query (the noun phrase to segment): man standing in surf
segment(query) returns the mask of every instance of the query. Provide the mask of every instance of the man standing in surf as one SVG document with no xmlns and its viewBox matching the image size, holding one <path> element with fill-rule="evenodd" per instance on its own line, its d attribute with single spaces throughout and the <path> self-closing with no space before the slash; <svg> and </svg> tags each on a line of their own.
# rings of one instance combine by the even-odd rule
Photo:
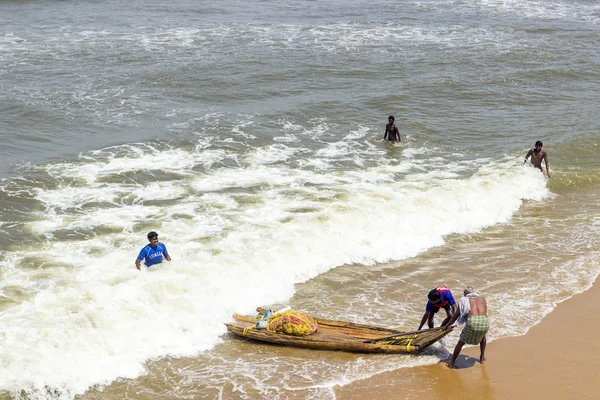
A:
<svg viewBox="0 0 600 400">
<path fill-rule="evenodd" d="M 542 161 L 546 162 L 545 163 L 547 176 L 550 178 L 547 153 L 542 150 L 543 143 L 539 140 L 535 143 L 535 147 L 529 150 L 525 157 L 525 164 L 530 156 L 531 158 L 531 162 L 533 166 L 539 169 L 543 172 L 542 165 Z"/>
<path fill-rule="evenodd" d="M 149 244 L 144 247 L 140 252 L 138 256 L 135 261 L 136 268 L 140 270 L 141 265 L 141 261 L 144 260 L 146 267 L 149 267 L 156 264 L 162 263 L 164 257 L 166 260 L 171 261 L 171 257 L 169 255 L 166 247 L 163 243 L 159 243 L 158 239 L 158 235 L 155 231 L 150 231 L 147 236 Z"/>
<path fill-rule="evenodd" d="M 446 325 L 456 312 L 456 303 L 450 290 L 450 289 L 444 286 L 440 286 L 428 292 L 428 301 L 426 304 L 426 309 L 418 329 L 419 331 L 427 321 L 429 328 L 433 328 L 434 324 L 433 319 L 435 315 L 441 308 L 445 309 L 447 315 L 441 325 Z"/>
<path fill-rule="evenodd" d="M 386 138 L 390 141 L 395 142 L 401 142 L 401 139 L 399 131 L 397 127 L 394 122 L 395 120 L 394 116 L 389 116 L 388 119 L 388 123 L 386 126 L 384 136 L 384 141 Z"/>
</svg>

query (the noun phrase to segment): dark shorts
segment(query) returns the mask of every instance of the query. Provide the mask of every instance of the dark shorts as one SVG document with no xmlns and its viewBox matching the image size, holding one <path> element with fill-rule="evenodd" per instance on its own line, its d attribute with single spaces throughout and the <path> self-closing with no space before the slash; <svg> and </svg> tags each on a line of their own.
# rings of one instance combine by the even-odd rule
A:
<svg viewBox="0 0 600 400">
<path fill-rule="evenodd" d="M 439 308 L 434 306 L 432 311 L 434 314 L 438 312 L 442 308 L 446 310 L 446 311 L 450 311 L 451 309 L 451 305 L 449 304 L 445 305 L 447 306 L 441 307 Z"/>
</svg>

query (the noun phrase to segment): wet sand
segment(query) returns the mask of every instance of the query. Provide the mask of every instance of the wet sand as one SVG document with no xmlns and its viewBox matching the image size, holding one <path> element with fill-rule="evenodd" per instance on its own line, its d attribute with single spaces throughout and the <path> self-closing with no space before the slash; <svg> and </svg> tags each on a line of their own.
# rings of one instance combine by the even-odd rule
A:
<svg viewBox="0 0 600 400">
<path fill-rule="evenodd" d="M 486 363 L 479 364 L 479 346 L 464 347 L 456 363 L 457 369 L 450 370 L 445 363 L 428 366 L 391 371 L 335 389 L 337 400 L 359 399 L 455 399 L 462 395 L 469 399 L 521 399 L 540 398 L 563 399 L 600 399 L 600 340 L 597 331 L 600 327 L 600 313 L 597 308 L 600 297 L 600 283 L 597 279 L 592 288 L 560 304 L 538 324 L 530 329 L 525 336 L 502 338 L 488 343 L 486 351 Z"/>
</svg>

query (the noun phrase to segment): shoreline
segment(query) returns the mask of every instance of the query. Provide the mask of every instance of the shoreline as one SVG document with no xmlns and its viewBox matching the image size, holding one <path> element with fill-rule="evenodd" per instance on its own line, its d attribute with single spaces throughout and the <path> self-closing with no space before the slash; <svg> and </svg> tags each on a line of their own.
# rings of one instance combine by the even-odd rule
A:
<svg viewBox="0 0 600 400">
<path fill-rule="evenodd" d="M 600 328 L 600 316 L 595 308 L 600 295 L 600 283 L 597 277 L 591 288 L 568 299 L 559 304 L 537 324 L 530 328 L 525 335 L 500 338 L 487 343 L 485 364 L 479 364 L 479 346 L 464 347 L 456 362 L 456 369 L 449 369 L 445 362 L 426 366 L 400 369 L 379 374 L 370 378 L 333 388 L 337 400 L 372 398 L 383 399 L 452 399 L 465 395 L 473 399 L 522 399 L 535 397 L 569 399 L 593 399 L 599 397 L 597 380 L 600 376 L 600 343 L 596 338 L 596 329 Z"/>
</svg>

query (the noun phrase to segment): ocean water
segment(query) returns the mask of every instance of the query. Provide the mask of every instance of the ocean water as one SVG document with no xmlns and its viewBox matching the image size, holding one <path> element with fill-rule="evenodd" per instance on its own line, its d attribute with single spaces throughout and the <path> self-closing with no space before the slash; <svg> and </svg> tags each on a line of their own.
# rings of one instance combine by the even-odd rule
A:
<svg viewBox="0 0 600 400">
<path fill-rule="evenodd" d="M 589 288 L 600 272 L 600 113 L 600 4 L 591 0 L 361 1 L 143 1 L 0 1 L 0 246 L 0 399 L 171 399 L 336 398 L 332 388 L 391 369 L 434 363 L 446 357 L 459 337 L 454 333 L 419 356 L 362 355 L 277 347 L 238 340 L 225 333 L 232 313 L 253 314 L 257 306 L 291 306 L 317 316 L 412 330 L 418 328 L 429 289 L 446 283 L 459 298 L 462 287 L 473 284 L 488 301 L 492 340 L 525 333 L 563 300 Z M 174 260 L 139 272 L 133 263 L 150 230 L 156 230 Z M 523 162 L 523 155 L 540 139 L 549 155 L 551 179 Z M 394 146 L 382 140 L 388 115 L 394 115 L 404 141 Z"/>
</svg>

